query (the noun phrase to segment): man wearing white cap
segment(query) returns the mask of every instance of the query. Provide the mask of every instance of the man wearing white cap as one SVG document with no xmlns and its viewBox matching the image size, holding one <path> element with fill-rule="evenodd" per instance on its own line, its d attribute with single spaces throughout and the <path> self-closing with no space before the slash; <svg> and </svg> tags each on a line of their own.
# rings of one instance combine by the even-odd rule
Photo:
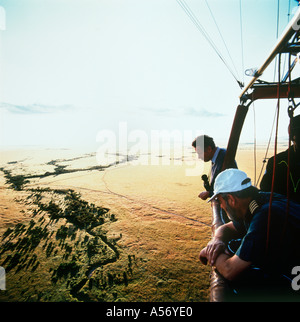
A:
<svg viewBox="0 0 300 322">
<path fill-rule="evenodd" d="M 291 201 L 290 200 L 288 216 L 286 212 L 287 201 L 283 195 L 273 194 L 271 209 L 269 213 L 270 193 L 260 192 L 251 183 L 251 181 L 243 171 L 236 169 L 229 169 L 220 173 L 216 178 L 215 185 L 214 194 L 209 201 L 216 199 L 219 201 L 221 208 L 225 210 L 232 221 L 219 227 L 216 231 L 213 239 L 200 253 L 200 259 L 202 263 L 211 265 L 216 267 L 219 273 L 228 280 L 233 281 L 242 276 L 248 269 L 254 265 L 259 268 L 265 273 L 279 276 L 283 274 L 288 277 L 293 278 L 292 271 L 295 266 L 300 266 L 300 205 Z M 234 238 L 242 238 L 241 243 L 234 255 L 230 254 L 227 247 L 228 242 Z"/>
</svg>

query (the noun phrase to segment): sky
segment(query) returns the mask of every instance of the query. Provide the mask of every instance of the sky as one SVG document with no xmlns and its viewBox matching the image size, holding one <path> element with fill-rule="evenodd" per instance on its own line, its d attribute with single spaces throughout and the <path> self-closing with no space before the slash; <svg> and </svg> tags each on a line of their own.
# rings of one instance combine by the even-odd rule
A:
<svg viewBox="0 0 300 322">
<path fill-rule="evenodd" d="M 120 127 L 124 130 L 125 123 L 127 134 L 144 132 L 150 139 L 152 131 L 178 131 L 183 134 L 189 131 L 188 141 L 199 132 L 213 136 L 218 145 L 226 145 L 241 90 L 231 73 L 200 31 L 194 25 L 176 0 L 0 0 L 0 147 L 32 146 L 66 147 L 80 145 L 97 147 L 100 143 L 99 134 L 109 130 L 120 137 Z M 247 83 L 252 79 L 244 74 L 244 70 L 261 66 L 276 41 L 277 33 L 277 0 L 185 0 L 232 70 L 237 70 L 238 79 Z M 270 100 L 256 103 L 250 109 L 241 138 L 241 143 L 251 143 L 254 139 L 254 109 L 256 122 L 257 141 L 268 141 L 277 101 Z M 294 1 L 280 0 L 278 34 L 282 32 L 288 22 L 288 10 L 294 13 L 298 4 Z M 287 102 L 283 101 L 279 136 L 284 140 L 287 136 Z M 272 64 L 262 79 L 273 80 L 274 68 Z"/>
</svg>

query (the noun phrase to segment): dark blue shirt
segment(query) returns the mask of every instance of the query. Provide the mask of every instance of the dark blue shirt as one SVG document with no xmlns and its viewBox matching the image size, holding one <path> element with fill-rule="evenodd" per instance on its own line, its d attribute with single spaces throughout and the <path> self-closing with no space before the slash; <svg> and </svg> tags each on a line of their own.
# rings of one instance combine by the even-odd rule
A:
<svg viewBox="0 0 300 322">
<path fill-rule="evenodd" d="M 212 160 L 212 164 L 210 178 L 210 184 L 211 188 L 210 195 L 211 197 L 213 194 L 213 192 L 215 180 L 218 175 L 222 170 L 223 164 L 225 157 L 226 153 L 226 149 L 220 148 L 219 148 L 217 157 L 214 156 Z M 236 161 L 232 161 L 234 162 L 230 164 L 228 168 L 238 168 L 237 165 Z"/>
<path fill-rule="evenodd" d="M 270 221 L 268 245 L 267 244 L 267 235 L 270 193 L 265 193 L 259 192 L 256 202 L 258 206 L 253 213 L 249 211 L 244 222 L 242 223 L 235 222 L 234 224 L 237 229 L 245 234 L 240 246 L 235 254 L 244 261 L 248 261 L 257 266 L 264 269 L 268 272 L 285 274 L 290 277 L 293 266 L 300 266 L 300 204 L 290 201 L 288 215 L 286 211 L 287 201 L 283 195 L 274 194 L 272 201 Z"/>
</svg>

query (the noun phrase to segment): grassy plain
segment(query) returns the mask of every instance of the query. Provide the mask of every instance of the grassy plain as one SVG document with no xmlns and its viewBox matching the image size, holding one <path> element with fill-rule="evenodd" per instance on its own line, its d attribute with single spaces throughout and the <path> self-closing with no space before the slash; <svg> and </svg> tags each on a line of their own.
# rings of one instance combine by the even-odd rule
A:
<svg viewBox="0 0 300 322">
<path fill-rule="evenodd" d="M 54 150 L 37 149 L 31 150 L 1 151 L 0 192 L 0 265 L 6 269 L 6 290 L 0 291 L 0 301 L 152 301 L 176 301 L 181 302 L 208 301 L 210 268 L 199 264 L 198 252 L 210 240 L 211 232 L 210 228 L 211 218 L 210 205 L 196 197 L 203 188 L 200 176 L 187 176 L 186 170 L 191 169 L 190 164 L 176 160 L 168 160 L 159 155 L 157 165 L 135 165 L 120 156 L 119 161 L 101 166 L 97 164 L 95 154 L 69 150 Z M 240 168 L 253 178 L 254 170 L 252 152 L 248 148 L 239 150 L 237 160 Z M 260 166 L 265 152 L 258 150 L 257 161 Z M 208 172 L 209 165 L 205 164 L 204 173 Z"/>
</svg>

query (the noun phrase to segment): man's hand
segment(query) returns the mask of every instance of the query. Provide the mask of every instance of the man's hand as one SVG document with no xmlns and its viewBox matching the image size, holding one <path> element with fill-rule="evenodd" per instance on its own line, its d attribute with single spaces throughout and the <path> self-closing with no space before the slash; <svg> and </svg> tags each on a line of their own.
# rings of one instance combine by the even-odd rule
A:
<svg viewBox="0 0 300 322">
<path fill-rule="evenodd" d="M 247 262 L 243 260 L 242 260 L 236 255 L 230 256 L 228 251 L 226 249 L 225 252 L 221 253 L 216 257 L 214 266 L 215 266 L 220 274 L 224 277 L 229 280 L 233 280 L 242 272 L 248 268 L 251 264 L 251 262 Z M 208 262 L 208 246 L 201 250 L 200 255 L 199 257 L 201 262 L 205 265 L 208 263 L 211 265 L 213 265 Z M 218 245 L 216 249 L 220 248 L 221 249 L 222 248 L 221 244 Z"/>
<path fill-rule="evenodd" d="M 202 264 L 207 265 L 207 253 L 206 251 L 207 247 L 204 248 L 200 251 L 199 258 L 202 263 Z"/>
<path fill-rule="evenodd" d="M 201 192 L 198 196 L 199 198 L 203 200 L 207 200 L 209 196 L 209 192 L 208 191 L 205 191 Z"/>
<path fill-rule="evenodd" d="M 210 241 L 206 247 L 200 251 L 199 259 L 205 266 L 208 262 L 209 265 L 213 266 L 217 258 L 221 253 L 225 253 L 226 251 L 226 244 L 222 241 L 219 239 L 212 239 L 214 240 Z"/>
</svg>

